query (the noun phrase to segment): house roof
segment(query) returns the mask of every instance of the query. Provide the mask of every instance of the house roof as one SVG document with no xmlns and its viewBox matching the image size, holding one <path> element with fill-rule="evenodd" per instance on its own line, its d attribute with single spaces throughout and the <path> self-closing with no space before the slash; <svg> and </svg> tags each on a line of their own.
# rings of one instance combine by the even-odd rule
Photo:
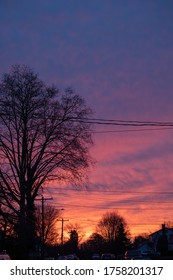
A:
<svg viewBox="0 0 173 280">
<path fill-rule="evenodd" d="M 164 229 L 159 229 L 159 230 L 154 232 L 149 235 L 152 237 L 154 235 L 160 234 L 163 230 Z M 169 228 L 165 227 L 164 230 L 165 228 L 166 232 L 171 232 L 173 235 L 173 228 Z"/>
</svg>

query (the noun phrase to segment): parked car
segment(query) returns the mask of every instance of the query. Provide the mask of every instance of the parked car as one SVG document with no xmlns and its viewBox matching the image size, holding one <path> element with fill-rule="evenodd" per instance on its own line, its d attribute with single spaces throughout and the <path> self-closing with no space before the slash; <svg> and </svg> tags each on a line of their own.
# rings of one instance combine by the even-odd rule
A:
<svg viewBox="0 0 173 280">
<path fill-rule="evenodd" d="M 101 256 L 101 260 L 111 260 L 115 259 L 115 255 L 111 253 L 103 253 Z"/>
<path fill-rule="evenodd" d="M 125 258 L 126 260 L 130 260 L 134 259 L 137 260 L 142 259 L 142 256 L 140 251 L 136 250 L 129 250 L 125 252 Z"/>
<path fill-rule="evenodd" d="M 10 256 L 5 252 L 7 251 L 2 251 L 4 252 L 0 252 L 0 260 L 11 260 Z"/>
<path fill-rule="evenodd" d="M 57 258 L 57 260 L 66 260 L 68 258 L 64 255 L 59 255 Z"/>
<path fill-rule="evenodd" d="M 66 259 L 69 260 L 78 260 L 79 258 L 75 255 L 77 254 L 68 254 L 67 256 L 66 254 Z"/>
<path fill-rule="evenodd" d="M 92 255 L 92 260 L 100 260 L 100 255 L 96 253 Z"/>
<path fill-rule="evenodd" d="M 45 257 L 44 260 L 54 260 L 56 258 L 52 257 Z"/>
<path fill-rule="evenodd" d="M 148 256 L 155 253 L 154 252 L 153 250 L 143 250 L 142 252 L 141 250 L 141 255 L 146 256 Z"/>
</svg>

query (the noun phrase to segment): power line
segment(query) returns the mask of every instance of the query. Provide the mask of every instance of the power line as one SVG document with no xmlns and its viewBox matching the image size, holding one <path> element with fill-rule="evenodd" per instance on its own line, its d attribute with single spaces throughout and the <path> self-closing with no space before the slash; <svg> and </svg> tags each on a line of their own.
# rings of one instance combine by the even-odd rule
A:
<svg viewBox="0 0 173 280">
<path fill-rule="evenodd" d="M 166 208 L 166 209 L 162 207 L 163 208 L 159 207 L 141 208 L 140 206 L 132 207 L 121 207 L 123 206 L 117 207 L 119 206 L 115 207 L 109 207 L 103 206 L 105 207 L 99 206 L 90 205 L 68 204 L 64 203 L 63 206 L 63 207 L 65 206 L 67 210 L 68 205 L 69 206 L 71 210 L 73 207 L 76 208 L 86 208 L 93 209 L 110 210 L 118 209 L 131 210 L 146 211 L 150 210 L 159 211 L 157 210 L 163 211 L 168 210 L 166 211 L 173 210 L 173 207 Z M 57 204 L 52 204 L 56 207 Z"/>
<path fill-rule="evenodd" d="M 90 198 L 90 202 L 91 202 L 95 201 L 94 202 L 102 203 L 106 203 L 123 204 L 138 203 L 147 204 L 151 204 L 149 203 L 156 204 L 172 204 L 172 201 L 168 201 L 152 200 L 141 200 L 137 198 L 138 199 L 130 199 L 118 201 L 119 200 L 113 200 L 113 197 L 112 200 L 106 200 L 106 202 L 104 198 L 96 199 L 98 198 Z M 79 197 L 80 201 L 82 197 Z M 84 206 L 85 208 L 85 205 Z"/>
<path fill-rule="evenodd" d="M 107 122 L 114 123 L 116 122 L 124 124 L 124 123 L 139 124 L 145 124 L 143 123 L 150 125 L 154 124 L 158 125 L 162 124 L 169 125 L 173 125 L 173 122 L 167 121 L 169 122 L 157 121 L 147 121 L 131 120 L 127 120 L 117 119 L 113 119 L 97 118 L 82 118 L 84 119 L 80 119 L 78 120 L 94 121 Z M 79 119 L 74 119 L 77 120 Z"/>
<path fill-rule="evenodd" d="M 66 188 L 53 187 L 49 187 L 52 189 L 66 191 L 67 191 L 71 190 L 69 191 L 80 192 L 78 193 L 83 192 L 87 192 L 89 194 L 94 192 L 97 193 L 121 193 L 125 194 L 123 193 L 134 194 L 138 193 L 145 194 L 173 194 L 173 191 L 130 191 L 129 193 L 129 189 L 127 193 L 127 191 L 119 190 L 98 190 L 88 189 L 90 190 L 82 189 Z"/>
<path fill-rule="evenodd" d="M 163 128 L 156 128 L 140 129 L 132 129 L 116 130 L 111 130 L 99 131 L 95 130 L 91 131 L 92 133 L 97 134 L 115 133 L 124 133 L 128 132 L 126 133 L 131 132 L 142 132 L 155 131 L 172 130 L 173 128 L 173 127 L 165 127 Z"/>
<path fill-rule="evenodd" d="M 79 119 L 75 118 L 70 120 L 73 120 L 71 121 L 87 123 L 92 124 L 105 125 L 122 126 L 135 126 L 139 127 L 146 126 L 156 126 L 163 127 L 161 126 L 171 127 L 173 126 L 173 122 L 149 121 L 124 120 L 109 119 L 93 118 L 85 118 Z"/>
<path fill-rule="evenodd" d="M 113 125 L 122 125 L 141 126 L 145 126 L 143 125 L 152 126 L 173 126 L 173 122 L 171 121 L 148 121 L 130 120 L 114 119 L 96 118 L 83 118 L 73 117 L 65 119 L 54 117 L 56 116 L 46 115 L 47 119 L 63 122 L 78 122 L 94 124 L 98 124 Z"/>
</svg>

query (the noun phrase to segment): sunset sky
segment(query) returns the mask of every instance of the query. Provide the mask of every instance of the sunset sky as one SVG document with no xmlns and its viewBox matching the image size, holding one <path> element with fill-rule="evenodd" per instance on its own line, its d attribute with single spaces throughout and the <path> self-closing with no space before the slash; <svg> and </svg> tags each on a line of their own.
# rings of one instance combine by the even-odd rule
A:
<svg viewBox="0 0 173 280">
<path fill-rule="evenodd" d="M 131 121 L 164 122 L 173 122 L 173 2 L 168 0 L 31 0 L 0 0 L 0 75 L 10 70 L 11 64 L 25 64 L 30 66 L 35 72 L 39 73 L 39 77 L 49 85 L 55 84 L 62 90 L 69 85 L 85 99 L 94 112 L 93 118 Z M 94 231 L 98 221 L 106 211 L 116 211 L 124 217 L 129 227 L 132 236 L 142 233 L 149 233 L 159 228 L 163 222 L 173 222 L 173 128 L 168 128 L 111 126 L 105 125 L 94 125 L 93 140 L 94 144 L 89 152 L 96 162 L 89 172 L 89 183 L 87 189 L 74 190 L 70 184 L 63 188 L 58 182 L 51 187 L 45 189 L 45 197 L 53 197 L 52 203 L 57 209 L 64 208 L 63 217 L 73 224 L 78 223 L 88 235 Z"/>
</svg>

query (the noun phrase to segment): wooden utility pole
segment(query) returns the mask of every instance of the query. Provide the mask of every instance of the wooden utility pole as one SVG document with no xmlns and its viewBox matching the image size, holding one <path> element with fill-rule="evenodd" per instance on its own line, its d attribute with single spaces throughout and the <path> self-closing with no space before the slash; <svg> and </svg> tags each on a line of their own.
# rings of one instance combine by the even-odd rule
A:
<svg viewBox="0 0 173 280">
<path fill-rule="evenodd" d="M 41 200 L 42 206 L 42 227 L 41 242 L 41 256 L 43 260 L 44 257 L 44 240 L 45 242 L 44 237 L 45 226 L 44 217 L 44 202 L 48 200 L 52 200 L 54 198 L 44 198 L 44 196 L 41 197 L 43 198 L 37 199 L 35 200 Z"/>
<path fill-rule="evenodd" d="M 57 220 L 62 222 L 61 233 L 61 245 L 63 245 L 63 240 L 64 226 L 64 222 L 68 221 L 70 220 L 66 220 L 62 218 L 61 220 Z"/>
</svg>

